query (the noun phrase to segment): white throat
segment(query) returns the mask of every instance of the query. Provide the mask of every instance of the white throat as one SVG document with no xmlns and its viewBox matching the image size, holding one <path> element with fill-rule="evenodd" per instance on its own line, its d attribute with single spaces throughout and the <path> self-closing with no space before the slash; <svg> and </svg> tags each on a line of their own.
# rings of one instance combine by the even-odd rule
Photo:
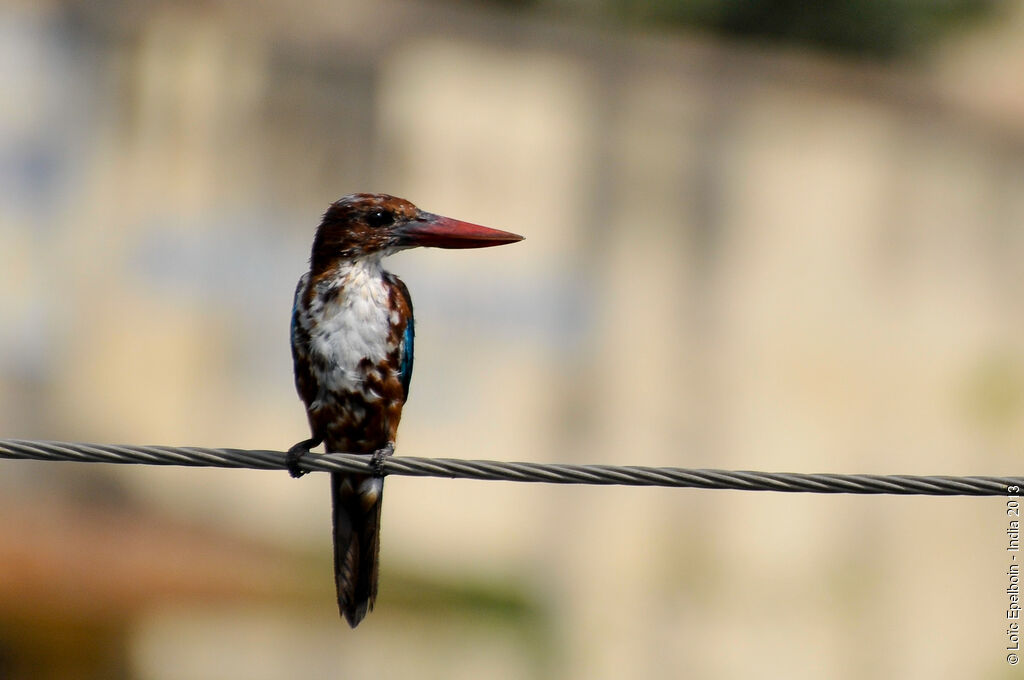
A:
<svg viewBox="0 0 1024 680">
<path fill-rule="evenodd" d="M 327 367 L 319 382 L 322 390 L 331 392 L 348 391 L 360 392 L 365 376 L 365 367 L 359 367 L 367 359 L 375 366 L 384 361 L 389 353 L 390 319 L 389 290 L 384 278 L 385 274 L 379 256 L 363 258 L 341 264 L 335 275 L 317 284 L 310 307 L 310 351 L 326 360 L 321 364 Z"/>
</svg>

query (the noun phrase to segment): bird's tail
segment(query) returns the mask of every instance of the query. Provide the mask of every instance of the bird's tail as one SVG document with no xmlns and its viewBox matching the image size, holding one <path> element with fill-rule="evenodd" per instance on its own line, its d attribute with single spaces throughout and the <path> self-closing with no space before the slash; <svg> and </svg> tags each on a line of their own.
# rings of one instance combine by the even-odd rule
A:
<svg viewBox="0 0 1024 680">
<path fill-rule="evenodd" d="M 372 608 L 377 594 L 378 576 L 379 531 L 382 501 L 383 478 L 351 474 L 331 473 L 334 552 L 334 568 L 338 606 L 341 614 L 354 629 Z"/>
</svg>

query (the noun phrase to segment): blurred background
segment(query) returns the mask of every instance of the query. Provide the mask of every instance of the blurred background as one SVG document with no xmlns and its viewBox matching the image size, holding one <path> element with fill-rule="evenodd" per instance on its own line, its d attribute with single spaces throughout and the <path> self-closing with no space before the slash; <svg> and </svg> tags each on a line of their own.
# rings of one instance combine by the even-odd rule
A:
<svg viewBox="0 0 1024 680">
<path fill-rule="evenodd" d="M 308 434 L 292 381 L 288 329 L 292 293 L 322 211 L 343 193 L 378 190 L 408 198 L 427 210 L 525 234 L 525 243 L 493 250 L 404 252 L 389 262 L 410 286 L 417 308 L 417 367 L 397 446 L 406 455 L 815 472 L 1021 475 L 1024 461 L 1024 2 L 1007 0 L 768 2 L 617 0 L 170 2 L 28 0 L 0 5 L 0 431 L 7 438 L 284 449 Z M 354 632 L 339 619 L 333 600 L 327 478 L 266 472 L 0 461 L 0 678 L 475 678 L 1010 677 L 1005 658 L 1007 542 L 1005 500 L 818 496 L 389 478 L 384 505 L 381 590 L 376 611 Z"/>
</svg>

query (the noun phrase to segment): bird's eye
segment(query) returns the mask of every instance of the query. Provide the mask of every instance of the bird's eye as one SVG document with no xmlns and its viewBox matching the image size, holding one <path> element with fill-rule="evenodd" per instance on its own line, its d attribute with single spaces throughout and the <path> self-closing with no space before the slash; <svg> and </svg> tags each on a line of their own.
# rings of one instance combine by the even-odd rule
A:
<svg viewBox="0 0 1024 680">
<path fill-rule="evenodd" d="M 382 227 L 390 225 L 394 222 L 394 215 L 389 211 L 381 210 L 368 214 L 367 221 L 371 227 Z"/>
</svg>

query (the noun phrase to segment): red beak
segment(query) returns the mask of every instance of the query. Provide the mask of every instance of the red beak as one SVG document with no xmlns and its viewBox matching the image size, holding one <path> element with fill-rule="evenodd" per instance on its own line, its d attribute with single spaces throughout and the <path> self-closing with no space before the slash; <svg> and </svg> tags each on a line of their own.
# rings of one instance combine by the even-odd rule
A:
<svg viewBox="0 0 1024 680">
<path fill-rule="evenodd" d="M 401 245 L 410 247 L 417 246 L 454 249 L 459 248 L 478 248 L 496 246 L 521 241 L 524 237 L 511 233 L 420 211 L 416 220 L 398 226 L 395 231 Z"/>
</svg>

